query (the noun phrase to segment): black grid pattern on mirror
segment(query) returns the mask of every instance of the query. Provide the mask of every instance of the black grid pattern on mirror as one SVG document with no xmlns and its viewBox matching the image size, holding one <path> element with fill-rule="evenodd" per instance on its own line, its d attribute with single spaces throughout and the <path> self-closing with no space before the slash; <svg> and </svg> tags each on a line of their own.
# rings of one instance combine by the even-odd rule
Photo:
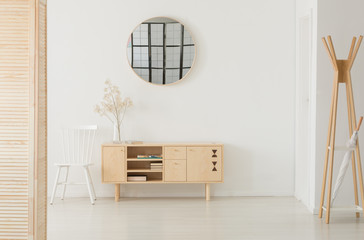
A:
<svg viewBox="0 0 364 240">
<path fill-rule="evenodd" d="M 179 80 L 188 72 L 192 65 L 195 51 L 195 46 L 189 33 L 182 24 L 174 22 L 168 23 L 149 22 L 140 24 L 131 35 L 131 56 L 130 63 L 135 72 L 143 79 L 152 83 L 166 84 L 175 82 Z"/>
</svg>

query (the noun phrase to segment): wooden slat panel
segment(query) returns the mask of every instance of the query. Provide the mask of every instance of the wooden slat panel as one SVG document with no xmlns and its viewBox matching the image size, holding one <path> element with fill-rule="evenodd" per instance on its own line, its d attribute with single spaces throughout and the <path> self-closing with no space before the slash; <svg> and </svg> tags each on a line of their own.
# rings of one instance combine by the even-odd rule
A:
<svg viewBox="0 0 364 240">
<path fill-rule="evenodd" d="M 0 239 L 28 239 L 28 220 L 29 216 L 28 209 L 29 205 L 28 200 L 28 188 L 29 180 L 28 175 L 29 167 L 29 130 L 30 122 L 29 107 L 30 75 L 30 50 L 29 46 L 30 42 L 30 30 L 29 26 L 31 14 L 30 15 L 31 7 L 29 0 L 0 0 L 0 229 Z"/>
<path fill-rule="evenodd" d="M 46 126 L 47 120 L 47 82 L 46 13 L 46 0 L 0 0 L 0 239 L 46 239 L 46 213 L 47 195 L 46 191 L 47 167 L 47 130 Z M 35 104 L 33 108 L 33 100 Z"/>
<path fill-rule="evenodd" d="M 39 4 L 38 15 L 38 54 L 37 69 L 38 73 L 37 96 L 38 100 L 37 105 L 37 166 L 36 176 L 37 182 L 36 191 L 36 216 L 35 218 L 36 222 L 35 233 L 36 239 L 45 240 L 47 235 L 46 227 L 47 221 L 47 144 L 47 35 L 46 6 L 46 2 L 41 0 Z"/>
</svg>

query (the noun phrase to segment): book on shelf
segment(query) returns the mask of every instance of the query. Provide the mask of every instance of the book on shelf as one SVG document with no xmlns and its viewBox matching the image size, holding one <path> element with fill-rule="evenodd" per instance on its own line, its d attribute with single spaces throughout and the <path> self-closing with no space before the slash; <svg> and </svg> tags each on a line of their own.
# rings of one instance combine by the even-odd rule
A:
<svg viewBox="0 0 364 240">
<path fill-rule="evenodd" d="M 161 162 L 154 162 L 150 163 L 150 169 L 153 170 L 162 170 L 163 168 L 163 163 Z"/>
<path fill-rule="evenodd" d="M 147 181 L 147 176 L 145 175 L 130 175 L 127 177 L 127 181 L 134 182 L 140 182 Z"/>
<path fill-rule="evenodd" d="M 162 159 L 162 156 L 160 155 L 137 155 L 137 159 Z"/>
<path fill-rule="evenodd" d="M 154 170 L 162 170 L 164 168 L 162 167 L 152 167 L 149 169 Z"/>
</svg>

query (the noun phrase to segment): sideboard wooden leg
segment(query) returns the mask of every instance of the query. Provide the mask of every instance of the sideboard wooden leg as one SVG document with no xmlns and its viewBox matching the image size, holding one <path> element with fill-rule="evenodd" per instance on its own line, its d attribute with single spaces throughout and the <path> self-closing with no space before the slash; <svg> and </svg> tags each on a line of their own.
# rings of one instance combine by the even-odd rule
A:
<svg viewBox="0 0 364 240">
<path fill-rule="evenodd" d="M 120 184 L 115 184 L 115 202 L 118 202 L 120 197 Z"/>
<path fill-rule="evenodd" d="M 210 200 L 210 184 L 209 183 L 205 183 L 205 198 L 206 200 Z"/>
</svg>

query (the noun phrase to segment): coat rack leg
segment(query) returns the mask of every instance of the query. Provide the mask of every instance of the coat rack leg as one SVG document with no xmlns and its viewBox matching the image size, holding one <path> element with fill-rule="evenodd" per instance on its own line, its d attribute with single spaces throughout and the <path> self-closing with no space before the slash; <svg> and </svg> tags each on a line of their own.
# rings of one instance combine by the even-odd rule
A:
<svg viewBox="0 0 364 240">
<path fill-rule="evenodd" d="M 333 166 L 334 162 L 335 144 L 336 123 L 337 112 L 338 92 L 339 85 L 338 80 L 338 74 L 337 76 L 336 74 L 335 79 L 336 87 L 335 85 L 334 103 L 332 117 L 333 117 L 332 122 L 331 138 L 330 151 L 329 173 L 328 181 L 327 205 L 326 203 L 326 223 L 329 223 L 330 216 L 331 198 L 332 184 Z"/>
<path fill-rule="evenodd" d="M 322 187 L 321 197 L 319 213 L 319 218 L 322 218 L 323 208 L 324 200 L 325 196 L 325 192 L 327 175 L 327 171 L 329 155 L 330 151 L 329 149 L 331 137 L 332 125 L 333 114 L 333 110 L 335 99 L 335 90 L 337 83 L 336 85 L 336 81 L 333 86 L 331 103 L 329 121 L 328 134 L 326 147 L 325 158 L 324 169 Z"/>
<path fill-rule="evenodd" d="M 354 121 L 352 114 L 352 105 L 351 96 L 349 88 L 349 84 L 346 84 L 347 105 L 348 114 L 349 132 L 349 136 L 352 136 L 353 132 L 353 119 Z M 352 156 L 352 165 L 353 183 L 354 189 L 355 205 L 359 205 L 358 191 L 357 186 L 356 166 L 355 159 L 355 154 L 353 151 Z M 360 217 L 360 213 L 356 212 L 356 216 L 357 218 Z"/>
<path fill-rule="evenodd" d="M 359 184 L 361 193 L 362 207 L 364 212 L 364 210 L 364 195 L 363 182 L 363 178 L 361 162 L 360 156 L 359 143 L 360 142 L 357 142 L 356 151 L 357 155 L 356 160 L 357 158 L 357 164 L 359 179 Z"/>
<path fill-rule="evenodd" d="M 359 140 L 357 140 L 356 151 L 357 166 L 358 170 L 359 184 L 361 195 L 362 204 L 363 212 L 364 210 L 364 197 L 363 178 L 361 162 L 359 146 Z M 354 105 L 353 91 L 352 90 L 351 80 L 349 81 L 348 82 L 348 86 L 350 94 L 351 105 L 351 109 L 353 124 L 353 128 L 356 128 L 356 117 Z M 349 77 L 350 79 L 350 74 Z M 364 216 L 364 212 L 363 213 Z"/>
</svg>

